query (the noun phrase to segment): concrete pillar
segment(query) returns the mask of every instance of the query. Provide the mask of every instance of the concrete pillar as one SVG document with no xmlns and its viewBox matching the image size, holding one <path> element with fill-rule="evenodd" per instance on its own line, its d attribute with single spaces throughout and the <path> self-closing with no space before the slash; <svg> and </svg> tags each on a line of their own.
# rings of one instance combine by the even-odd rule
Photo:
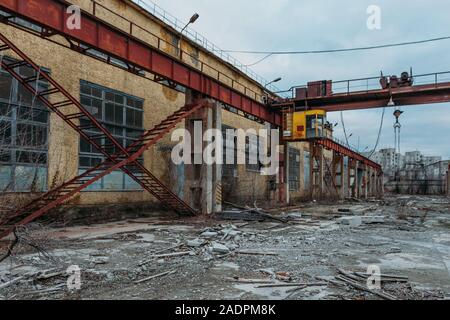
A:
<svg viewBox="0 0 450 320">
<path fill-rule="evenodd" d="M 382 172 L 377 171 L 375 176 L 376 178 L 376 195 L 378 198 L 382 198 L 384 194 L 384 177 Z"/>
<path fill-rule="evenodd" d="M 364 198 L 367 199 L 368 197 L 368 181 L 369 177 L 368 172 L 368 167 L 369 166 L 365 165 L 363 167 L 363 174 L 362 189 L 362 193 Z"/>
<path fill-rule="evenodd" d="M 446 190 L 447 197 L 448 195 L 450 198 L 450 163 L 447 171 L 447 175 L 446 173 L 447 177 Z"/>
<path fill-rule="evenodd" d="M 359 172 L 360 166 L 358 161 L 355 161 L 355 180 L 354 191 L 355 189 L 354 196 L 355 198 L 359 198 L 361 193 L 360 192 L 360 174 Z"/>
<path fill-rule="evenodd" d="M 289 190 L 288 185 L 287 167 L 286 162 L 288 157 L 287 142 L 282 140 L 282 134 L 280 131 L 280 142 L 279 165 L 279 170 L 277 178 L 278 181 L 279 201 L 282 204 L 286 204 L 288 200 L 288 194 Z"/>
<path fill-rule="evenodd" d="M 312 199 L 318 199 L 322 198 L 324 194 L 324 190 L 323 186 L 324 182 L 324 170 L 323 148 L 319 145 L 318 145 L 313 142 L 310 143 L 311 156 L 310 160 L 311 162 L 310 166 L 311 196 Z"/>
<path fill-rule="evenodd" d="M 215 213 L 222 212 L 222 200 L 223 202 L 222 193 L 222 166 L 219 162 L 215 164 L 213 169 L 214 179 L 213 187 L 215 196 L 213 200 L 213 212 Z M 216 102 L 213 107 L 212 113 L 213 119 L 213 127 L 222 133 L 222 105 Z M 220 146 L 222 149 L 223 151 L 223 146 Z"/>
<path fill-rule="evenodd" d="M 195 112 L 186 119 L 185 126 L 192 138 L 191 151 L 192 164 L 185 165 L 185 193 L 187 197 L 186 201 L 194 208 L 199 210 L 203 214 L 211 214 L 222 210 L 221 182 L 222 180 L 222 166 L 218 164 L 208 165 L 204 163 L 203 154 L 204 150 L 207 145 L 203 140 L 204 133 L 209 129 L 217 129 L 221 130 L 222 125 L 221 112 L 221 104 L 209 99 L 206 101 L 210 107 L 206 107 Z M 193 104 L 205 101 L 199 94 L 188 90 L 186 94 L 186 104 Z"/>
<path fill-rule="evenodd" d="M 348 158 L 347 177 L 347 188 L 348 188 L 347 192 L 347 196 L 349 197 L 353 197 L 354 195 L 354 185 L 352 182 L 352 178 L 354 177 L 353 172 L 354 163 L 353 159 L 349 158 Z"/>
<path fill-rule="evenodd" d="M 333 163 L 332 174 L 335 187 L 336 185 L 338 196 L 339 198 L 343 199 L 345 198 L 344 181 L 344 157 L 340 154 L 334 151 L 333 156 Z"/>
<path fill-rule="evenodd" d="M 375 191 L 374 193 L 375 188 L 374 184 L 375 180 L 374 169 L 371 167 L 369 167 L 369 197 L 374 197 L 375 195 Z"/>
</svg>

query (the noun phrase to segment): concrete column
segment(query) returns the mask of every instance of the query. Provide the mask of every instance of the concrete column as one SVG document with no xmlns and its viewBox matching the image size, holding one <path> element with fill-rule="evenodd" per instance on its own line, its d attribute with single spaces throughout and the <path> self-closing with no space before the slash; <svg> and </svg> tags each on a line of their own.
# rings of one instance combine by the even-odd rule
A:
<svg viewBox="0 0 450 320">
<path fill-rule="evenodd" d="M 344 189 L 344 157 L 335 151 L 333 154 L 333 165 L 332 172 L 334 184 L 336 186 L 338 195 L 339 198 L 343 199 L 345 198 Z"/>
<path fill-rule="evenodd" d="M 352 183 L 352 179 L 353 175 L 352 172 L 354 163 L 353 159 L 349 158 L 348 158 L 347 177 L 347 196 L 349 197 L 353 197 L 354 195 L 354 186 Z"/>
<path fill-rule="evenodd" d="M 214 165 L 214 180 L 213 187 L 215 196 L 213 200 L 213 212 L 215 213 L 222 212 L 222 166 L 219 162 Z M 216 102 L 214 106 L 212 111 L 213 115 L 213 127 L 222 133 L 222 106 L 220 103 Z M 223 146 L 219 146 L 222 150 L 223 150 Z"/>
<path fill-rule="evenodd" d="M 280 142 L 279 165 L 279 170 L 277 179 L 278 181 L 279 201 L 282 205 L 287 203 L 288 194 L 289 190 L 287 183 L 288 179 L 286 167 L 286 160 L 288 157 L 287 142 L 282 140 L 282 133 L 280 133 Z"/>
<path fill-rule="evenodd" d="M 377 171 L 376 174 L 376 195 L 378 198 L 382 198 L 384 194 L 384 178 L 383 173 Z"/>
<path fill-rule="evenodd" d="M 185 126 L 192 138 L 191 151 L 192 164 L 185 165 L 185 193 L 187 197 L 186 201 L 194 208 L 199 210 L 203 214 L 210 214 L 221 211 L 221 192 L 222 170 L 221 165 L 216 164 L 212 165 L 204 164 L 203 153 L 207 144 L 203 140 L 203 136 L 206 130 L 215 128 L 221 130 L 221 105 L 210 99 L 207 100 L 197 93 L 188 90 L 186 94 L 186 104 L 193 104 L 207 101 L 210 107 L 206 107 L 195 112 L 186 119 Z"/>
<path fill-rule="evenodd" d="M 341 156 L 340 159 L 340 170 L 341 176 L 340 183 L 341 181 L 340 194 L 342 199 L 345 199 L 345 182 L 344 184 L 345 178 L 345 169 L 344 160 L 344 156 Z"/>
<path fill-rule="evenodd" d="M 371 167 L 369 167 L 369 172 L 368 177 L 369 175 L 369 182 L 368 186 L 369 190 L 368 191 L 368 195 L 369 197 L 373 197 L 374 195 L 374 180 L 375 182 L 374 175 L 374 169 Z"/>
<path fill-rule="evenodd" d="M 372 189 L 372 196 L 374 197 L 378 197 L 377 186 L 377 180 L 378 182 L 377 175 L 377 171 L 374 169 L 373 168 L 372 175 L 373 184 Z"/>
<path fill-rule="evenodd" d="M 310 143 L 311 157 L 310 171 L 311 175 L 311 197 L 314 199 L 321 199 L 324 195 L 324 187 L 323 189 L 324 181 L 324 166 L 323 149 L 321 146 L 317 145 L 313 142 Z"/>
<path fill-rule="evenodd" d="M 365 165 L 362 167 L 364 168 L 363 175 L 363 180 L 362 184 L 363 190 L 363 195 L 366 200 L 368 197 L 368 181 L 369 183 L 368 167 L 369 166 Z"/>
<path fill-rule="evenodd" d="M 450 163 L 447 171 L 447 175 L 446 173 L 447 177 L 446 190 L 447 197 L 448 195 L 450 198 Z"/>
<path fill-rule="evenodd" d="M 360 177 L 359 170 L 359 162 L 357 161 L 355 161 L 355 178 L 354 191 L 355 189 L 354 196 L 355 198 L 359 198 L 361 193 L 360 192 L 360 186 L 359 175 Z"/>
</svg>

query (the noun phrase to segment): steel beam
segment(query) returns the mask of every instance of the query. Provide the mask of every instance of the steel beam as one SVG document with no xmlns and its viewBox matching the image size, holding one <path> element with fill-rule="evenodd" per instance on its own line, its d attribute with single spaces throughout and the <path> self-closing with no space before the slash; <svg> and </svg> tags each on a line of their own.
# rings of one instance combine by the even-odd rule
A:
<svg viewBox="0 0 450 320">
<path fill-rule="evenodd" d="M 14 17 L 18 17 L 43 28 L 40 36 L 45 37 L 49 31 L 51 36 L 59 35 L 65 38 L 70 42 L 76 42 L 77 46 L 72 43 L 71 49 L 84 53 L 89 49 L 94 49 L 127 63 L 130 67 L 145 70 L 161 78 L 166 79 L 174 83 L 199 92 L 264 121 L 281 126 L 281 115 L 277 112 L 259 101 L 262 97 L 244 86 L 246 94 L 239 91 L 221 81 L 224 77 L 231 78 L 218 71 L 216 79 L 203 72 L 203 68 L 213 68 L 202 63 L 199 70 L 170 55 L 159 48 L 161 44 L 167 42 L 163 39 L 157 37 L 158 49 L 134 36 L 133 30 L 139 27 L 144 31 L 149 32 L 131 21 L 124 20 L 129 24 L 128 33 L 85 11 L 81 11 L 81 29 L 68 28 L 66 22 L 69 16 L 66 9 L 72 4 L 64 0 L 2 0 L 0 4 L 0 10 L 7 12 Z M 0 19 L 3 23 L 11 24 L 12 19 Z M 93 0 L 94 6 L 103 6 Z M 243 86 L 232 79 L 230 80 L 240 86 Z M 253 97 L 249 96 L 250 92 Z"/>
<path fill-rule="evenodd" d="M 326 148 L 332 150 L 333 150 L 343 155 L 348 157 L 359 161 L 379 171 L 381 171 L 382 170 L 381 165 L 378 164 L 356 152 L 330 139 L 324 138 L 323 139 L 319 139 L 318 138 L 317 143 L 322 145 Z"/>
<path fill-rule="evenodd" d="M 328 112 L 344 111 L 368 109 L 386 107 L 391 97 L 396 105 L 407 106 L 450 102 L 450 82 L 443 82 L 441 83 L 429 84 L 387 89 L 379 89 L 356 92 L 334 94 L 320 97 L 301 99 L 287 99 L 281 102 L 275 103 L 271 106 L 277 108 L 294 107 L 298 110 L 315 108 L 319 108 Z"/>
</svg>

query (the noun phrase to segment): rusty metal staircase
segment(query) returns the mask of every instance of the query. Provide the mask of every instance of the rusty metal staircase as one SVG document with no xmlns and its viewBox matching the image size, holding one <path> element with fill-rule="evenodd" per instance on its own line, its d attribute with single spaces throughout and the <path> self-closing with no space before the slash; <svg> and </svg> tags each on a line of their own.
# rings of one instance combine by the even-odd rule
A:
<svg viewBox="0 0 450 320">
<path fill-rule="evenodd" d="M 45 214 L 50 210 L 63 203 L 79 192 L 105 176 L 116 170 L 122 170 L 141 186 L 167 207 L 183 215 L 193 215 L 197 212 L 176 195 L 143 166 L 139 158 L 145 151 L 156 143 L 175 127 L 179 123 L 191 114 L 207 105 L 203 103 L 184 106 L 152 129 L 146 132 L 127 148 L 123 147 L 97 119 L 58 83 L 38 66 L 24 53 L 0 33 L 0 53 L 3 58 L 3 52 L 10 50 L 20 59 L 15 62 L 1 58 L 1 67 L 9 73 L 46 106 L 70 126 L 79 133 L 82 138 L 93 146 L 105 156 L 106 160 L 102 163 L 32 201 L 23 208 L 13 214 L 5 221 L 0 221 L 0 239 L 14 230 L 16 226 L 26 224 Z M 33 76 L 23 77 L 16 69 L 25 66 L 34 70 Z M 40 91 L 32 84 L 40 80 L 45 80 L 50 87 Z M 88 131 L 93 129 L 98 130 L 94 135 Z M 111 154 L 111 148 L 117 150 L 117 154 Z M 104 137 L 108 144 L 100 143 Z"/>
</svg>

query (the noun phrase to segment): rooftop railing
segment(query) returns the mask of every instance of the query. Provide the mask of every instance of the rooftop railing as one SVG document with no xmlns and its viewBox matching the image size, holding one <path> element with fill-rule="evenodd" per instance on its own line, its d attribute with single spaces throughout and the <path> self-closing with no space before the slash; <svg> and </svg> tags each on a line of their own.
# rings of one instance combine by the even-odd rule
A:
<svg viewBox="0 0 450 320">
<path fill-rule="evenodd" d="M 381 90 L 382 88 L 380 82 L 381 76 L 373 77 L 335 81 L 332 82 L 332 94 L 338 94 L 365 93 L 375 90 Z M 439 72 L 417 75 L 412 75 L 411 78 L 413 82 L 413 85 L 435 85 L 436 87 L 443 83 L 450 82 L 450 71 L 443 72 Z M 277 92 L 279 94 L 288 94 L 291 98 L 295 98 L 296 89 L 309 87 L 306 85 L 305 85 L 291 87 L 289 90 Z M 388 79 L 392 76 L 384 76 Z"/>
<path fill-rule="evenodd" d="M 228 53 L 224 51 L 200 34 L 191 28 L 187 27 L 183 32 L 183 36 L 188 38 L 208 51 L 224 61 L 232 65 L 260 84 L 273 92 L 281 91 L 280 89 L 269 83 L 270 82 L 257 74 L 247 66 L 239 61 Z M 178 19 L 150 0 L 131 0 L 159 19 L 179 32 L 186 26 L 186 23 Z"/>
</svg>

